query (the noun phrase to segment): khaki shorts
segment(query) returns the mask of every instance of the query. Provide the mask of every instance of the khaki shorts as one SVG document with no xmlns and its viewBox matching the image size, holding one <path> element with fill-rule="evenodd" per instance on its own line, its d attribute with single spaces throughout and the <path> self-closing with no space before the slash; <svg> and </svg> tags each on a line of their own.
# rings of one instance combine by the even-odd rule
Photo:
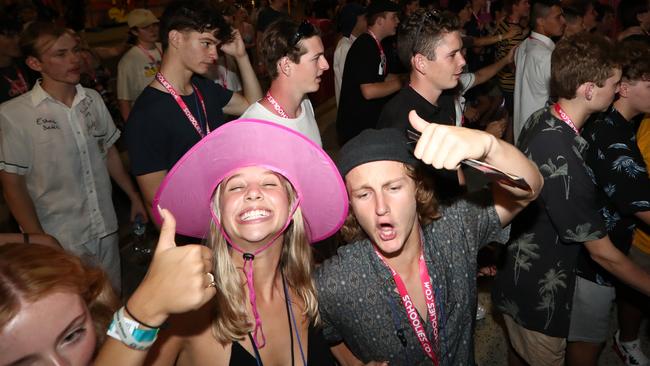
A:
<svg viewBox="0 0 650 366">
<path fill-rule="evenodd" d="M 504 319 L 511 345 L 520 357 L 532 366 L 563 366 L 565 362 L 566 342 L 566 338 L 551 337 L 535 331 L 529 330 L 521 326 L 517 323 L 507 314 L 503 314 Z"/>
</svg>

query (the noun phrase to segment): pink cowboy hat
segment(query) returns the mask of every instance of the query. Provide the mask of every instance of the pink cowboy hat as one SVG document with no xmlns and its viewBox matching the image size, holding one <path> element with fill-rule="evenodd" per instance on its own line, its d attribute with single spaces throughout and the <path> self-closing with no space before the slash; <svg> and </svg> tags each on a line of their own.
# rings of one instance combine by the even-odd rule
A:
<svg viewBox="0 0 650 366">
<path fill-rule="evenodd" d="M 158 205 L 171 211 L 177 222 L 176 231 L 181 234 L 198 238 L 206 238 L 211 221 L 210 204 L 217 185 L 240 168 L 251 166 L 262 166 L 282 175 L 291 183 L 298 195 L 310 242 L 316 242 L 331 236 L 341 227 L 348 213 L 348 198 L 345 186 L 335 164 L 325 152 L 305 136 L 293 130 L 271 122 L 252 119 L 241 119 L 225 124 L 208 135 L 193 147 L 177 162 L 164 179 L 154 198 L 153 207 Z M 154 208 L 154 219 L 160 223 L 162 218 Z"/>
</svg>

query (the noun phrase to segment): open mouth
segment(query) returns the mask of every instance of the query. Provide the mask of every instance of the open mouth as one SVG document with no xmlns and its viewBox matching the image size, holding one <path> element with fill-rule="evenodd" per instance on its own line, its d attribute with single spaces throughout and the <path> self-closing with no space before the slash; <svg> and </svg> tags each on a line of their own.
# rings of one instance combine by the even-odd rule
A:
<svg viewBox="0 0 650 366">
<path fill-rule="evenodd" d="M 251 210 L 243 212 L 239 217 L 241 221 L 245 222 L 264 218 L 270 216 L 270 211 L 262 209 L 253 209 L 255 210 Z"/>
<path fill-rule="evenodd" d="M 378 227 L 378 234 L 379 238 L 383 241 L 387 241 L 395 239 L 397 235 L 394 225 L 393 225 L 389 223 L 381 223 Z"/>
</svg>

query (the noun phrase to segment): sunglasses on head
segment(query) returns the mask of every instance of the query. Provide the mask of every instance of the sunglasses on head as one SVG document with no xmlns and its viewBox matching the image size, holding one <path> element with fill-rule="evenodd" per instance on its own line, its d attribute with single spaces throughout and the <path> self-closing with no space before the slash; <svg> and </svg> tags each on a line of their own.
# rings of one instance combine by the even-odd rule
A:
<svg viewBox="0 0 650 366">
<path fill-rule="evenodd" d="M 436 10 L 432 10 L 424 13 L 424 14 L 420 20 L 418 27 L 416 31 L 415 36 L 413 40 L 412 52 L 414 56 L 417 52 L 415 48 L 421 31 L 425 21 L 429 19 L 436 23 L 440 23 L 442 18 L 440 13 Z"/>
<path fill-rule="evenodd" d="M 292 37 L 290 41 L 290 46 L 295 47 L 301 39 L 310 37 L 316 34 L 316 31 L 314 26 L 305 19 L 299 26 L 296 32 Z"/>
</svg>

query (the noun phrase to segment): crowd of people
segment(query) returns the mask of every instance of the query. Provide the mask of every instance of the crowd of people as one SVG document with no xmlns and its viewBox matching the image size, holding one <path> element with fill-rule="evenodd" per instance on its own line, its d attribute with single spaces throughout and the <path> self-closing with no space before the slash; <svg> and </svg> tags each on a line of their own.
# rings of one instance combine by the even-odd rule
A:
<svg viewBox="0 0 650 366">
<path fill-rule="evenodd" d="M 639 339 L 650 301 L 650 0 L 539 0 L 430 0 L 310 1 L 303 18 L 288 14 L 286 0 L 272 0 L 255 11 L 233 1 L 173 0 L 158 17 L 148 9 L 136 8 L 127 13 L 128 39 L 124 46 L 92 47 L 72 24 L 40 18 L 25 23 L 11 14 L 0 14 L 0 177 L 4 199 L 20 231 L 0 234 L 0 365 L 442 365 L 474 365 L 474 329 L 481 310 L 477 303 L 477 276 L 493 275 L 492 300 L 508 337 L 508 365 L 596 365 L 608 338 L 625 366 L 650 366 Z M 129 197 L 131 221 L 152 221 L 161 232 L 146 275 L 133 294 L 122 293 L 119 226 L 111 195 L 114 184 Z M 333 73 L 336 114 L 336 162 L 327 154 L 310 95 L 322 89 L 325 73 Z M 336 251 L 316 264 L 313 244 L 336 237 Z M 331 18 L 339 35 L 336 45 L 328 43 L 315 18 Z M 487 267 L 476 258 L 484 247 L 497 258 Z M 609 322 L 616 303 L 619 328 L 612 335 Z M 115 71 L 105 65 L 109 57 L 121 57 Z"/>
</svg>

